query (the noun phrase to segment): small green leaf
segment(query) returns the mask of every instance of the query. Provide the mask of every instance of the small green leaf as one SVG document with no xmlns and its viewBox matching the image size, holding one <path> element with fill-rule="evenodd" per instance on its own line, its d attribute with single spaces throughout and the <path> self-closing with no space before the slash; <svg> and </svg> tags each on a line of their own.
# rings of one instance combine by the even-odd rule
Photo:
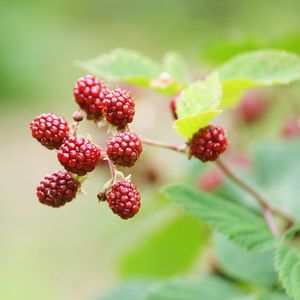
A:
<svg viewBox="0 0 300 300">
<path fill-rule="evenodd" d="M 162 283 L 152 287 L 143 299 L 144 300 L 194 300 L 198 299 L 205 300 L 229 300 L 238 299 L 244 295 L 241 291 L 238 290 L 235 286 L 228 282 L 220 278 L 210 276 L 212 277 L 208 277 L 196 280 L 176 278 Z"/>
<path fill-rule="evenodd" d="M 89 60 L 84 62 L 79 62 L 79 65 L 89 72 L 99 76 L 101 79 L 103 78 L 109 81 L 127 82 L 141 86 L 149 86 L 152 79 L 158 78 L 161 72 L 161 69 L 158 63 L 147 57 L 135 51 L 122 49 L 115 49 L 111 53 L 102 55 L 94 59 Z"/>
<path fill-rule="evenodd" d="M 201 128 L 207 126 L 210 121 L 215 117 L 223 111 L 219 110 L 211 110 L 209 111 L 205 111 L 197 115 L 176 120 L 174 123 L 174 127 L 177 132 L 185 137 L 189 139 Z"/>
<path fill-rule="evenodd" d="M 170 52 L 165 55 L 163 66 L 163 71 L 168 73 L 170 74 L 172 79 L 179 82 L 186 84 L 187 84 L 192 81 L 191 80 L 192 76 L 188 66 L 182 56 L 175 52 Z"/>
<path fill-rule="evenodd" d="M 276 268 L 278 272 L 279 278 L 281 281 L 289 296 L 294 300 L 300 300 L 300 259 L 298 251 L 285 243 L 281 243 L 277 248 L 276 259 Z"/>
<path fill-rule="evenodd" d="M 123 255 L 120 264 L 120 268 L 122 276 L 131 277 L 143 276 L 148 277 L 164 277 L 180 273 L 188 270 L 199 256 L 205 244 L 207 237 L 207 227 L 188 215 L 177 217 L 161 227 L 150 235 L 146 235 L 144 239 Z M 189 232 L 188 236 L 185 232 Z"/>
<path fill-rule="evenodd" d="M 201 128 L 206 126 L 215 116 L 221 112 L 218 108 L 220 102 L 222 89 L 221 88 L 221 84 L 217 73 L 213 73 L 204 81 L 198 81 L 188 86 L 182 93 L 177 102 L 177 112 L 179 119 L 175 121 L 175 128 L 179 134 L 181 134 L 186 137 L 189 138 Z"/>
<path fill-rule="evenodd" d="M 199 218 L 211 226 L 216 230 L 225 235 L 234 242 L 249 250 L 264 251 L 273 249 L 275 241 L 269 229 L 263 219 L 246 209 L 216 196 L 195 190 L 186 186 L 180 185 L 173 185 L 165 188 L 164 191 L 167 196 L 185 209 L 191 214 L 197 218 Z"/>
<path fill-rule="evenodd" d="M 280 84 L 287 84 L 300 79 L 300 58 L 294 54 L 279 50 L 260 50 L 239 55 L 233 58 L 223 65 L 219 70 L 221 80 L 224 84 L 223 89 L 222 107 L 230 107 L 237 104 L 241 95 L 246 88 L 257 86 L 270 86 Z"/>
</svg>

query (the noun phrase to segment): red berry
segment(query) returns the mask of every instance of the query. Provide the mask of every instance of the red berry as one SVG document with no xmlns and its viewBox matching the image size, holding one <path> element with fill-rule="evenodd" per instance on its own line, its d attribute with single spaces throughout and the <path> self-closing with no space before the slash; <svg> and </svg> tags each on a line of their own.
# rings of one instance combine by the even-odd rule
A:
<svg viewBox="0 0 300 300">
<path fill-rule="evenodd" d="M 131 96 L 127 92 L 126 90 L 116 89 L 105 96 L 105 98 L 102 103 L 103 105 L 103 113 L 107 121 L 113 125 L 118 127 L 119 129 L 123 129 L 128 124 L 133 121 L 133 117 L 135 113 L 135 104 Z"/>
<path fill-rule="evenodd" d="M 76 137 L 72 136 L 65 140 L 65 141 L 61 146 L 57 154 L 58 159 L 62 166 L 68 171 L 82 176 L 91 171 L 95 168 L 101 157 L 99 147 L 83 137 Z"/>
<path fill-rule="evenodd" d="M 84 110 L 87 114 L 88 119 L 99 119 L 102 115 L 102 102 L 105 96 L 110 90 L 102 83 L 97 80 L 94 76 L 90 75 L 85 75 L 87 76 L 79 78 L 74 87 L 74 96 L 77 103 L 79 104 L 80 108 Z"/>
<path fill-rule="evenodd" d="M 199 180 L 199 185 L 200 189 L 205 190 L 203 191 L 211 192 L 215 190 L 221 186 L 224 180 L 223 175 L 219 170 L 215 169 L 208 169 L 202 174 Z"/>
<path fill-rule="evenodd" d="M 69 172 L 61 171 L 56 171 L 51 174 L 45 176 L 37 187 L 37 191 L 36 193 L 40 203 L 48 205 L 48 206 L 57 207 L 63 206 L 66 202 L 70 202 L 71 200 L 75 198 L 78 189 L 80 184 L 75 180 Z"/>
<path fill-rule="evenodd" d="M 177 106 L 177 102 L 179 98 L 180 94 L 181 93 L 174 95 L 171 97 L 170 105 L 170 108 L 172 115 L 175 120 L 179 118 L 178 117 L 176 110 Z"/>
<path fill-rule="evenodd" d="M 131 183 L 128 179 L 125 179 L 118 181 L 114 184 L 111 187 L 106 193 L 106 197 L 110 207 L 114 213 L 118 215 L 123 219 L 127 219 L 132 217 L 139 211 L 140 205 L 140 195 L 135 185 Z"/>
<path fill-rule="evenodd" d="M 197 133 L 195 133 L 191 140 L 189 145 L 190 149 L 190 156 L 194 156 L 204 162 L 209 161 L 213 161 L 217 159 L 221 153 L 222 153 L 227 149 L 228 143 L 227 138 L 224 131 L 221 127 L 211 126 L 213 125 L 209 125 L 199 130 Z"/>
<path fill-rule="evenodd" d="M 47 114 L 42 114 L 36 117 L 30 124 L 30 128 L 32 132 L 32 136 L 36 139 L 43 145 L 49 149 L 58 149 L 68 135 L 69 133 L 69 127 L 67 122 L 65 119 L 54 114 L 49 113 Z"/>
<path fill-rule="evenodd" d="M 110 160 L 112 160 L 116 165 L 121 166 L 128 167 L 132 167 L 138 159 L 142 151 L 142 144 L 139 138 L 135 133 L 127 132 L 120 132 L 117 136 L 113 137 L 108 143 L 106 152 Z"/>
<path fill-rule="evenodd" d="M 294 118 L 296 117 L 289 119 L 284 123 L 282 130 L 282 136 L 287 139 L 291 138 L 298 137 L 300 136 L 300 124 L 298 118 Z"/>
<path fill-rule="evenodd" d="M 248 92 L 243 97 L 237 110 L 239 118 L 243 121 L 247 123 L 251 123 L 255 121 L 256 121 L 264 116 L 267 110 L 268 106 L 266 100 L 260 95 L 256 93 L 252 92 Z"/>
</svg>

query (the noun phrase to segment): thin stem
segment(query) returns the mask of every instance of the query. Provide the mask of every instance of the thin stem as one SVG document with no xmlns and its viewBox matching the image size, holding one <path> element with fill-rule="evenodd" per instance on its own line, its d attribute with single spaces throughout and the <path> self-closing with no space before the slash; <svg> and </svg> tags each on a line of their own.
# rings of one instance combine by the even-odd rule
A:
<svg viewBox="0 0 300 300">
<path fill-rule="evenodd" d="M 235 173 L 225 162 L 220 159 L 219 159 L 215 161 L 215 162 L 222 171 L 237 184 L 243 189 L 253 196 L 258 203 L 260 205 L 264 212 L 269 211 L 267 214 L 269 219 L 269 213 L 275 213 L 280 216 L 287 220 L 290 223 L 294 223 L 294 217 L 288 214 L 279 208 L 275 206 L 274 206 L 258 191 L 237 175 Z"/>
<path fill-rule="evenodd" d="M 263 208 L 263 212 L 264 218 L 270 230 L 275 237 L 279 237 L 280 235 L 277 227 L 275 222 L 274 221 L 273 217 L 272 212 L 269 208 Z"/>
<path fill-rule="evenodd" d="M 111 160 L 109 159 L 108 158 L 108 162 L 112 178 L 112 183 L 115 183 L 116 181 L 117 175 L 117 171 L 115 166 Z"/>
<path fill-rule="evenodd" d="M 186 149 L 186 145 L 176 146 L 178 145 L 169 144 L 153 140 L 149 139 L 142 138 L 141 141 L 143 143 L 148 145 L 155 146 L 162 148 L 164 148 L 178 152 L 184 153 Z"/>
</svg>

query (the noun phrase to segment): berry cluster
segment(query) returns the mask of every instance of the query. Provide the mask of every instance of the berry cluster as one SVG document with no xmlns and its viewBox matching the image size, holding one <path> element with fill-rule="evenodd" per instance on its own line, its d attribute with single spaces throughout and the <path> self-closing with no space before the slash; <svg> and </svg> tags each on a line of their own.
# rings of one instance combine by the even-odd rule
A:
<svg viewBox="0 0 300 300">
<path fill-rule="evenodd" d="M 111 91 L 93 76 L 88 75 L 80 78 L 75 84 L 73 94 L 76 102 L 85 113 L 88 120 L 108 122 L 111 126 L 115 126 L 115 134 L 111 138 L 106 147 L 100 147 L 92 142 L 87 138 L 76 134 L 78 125 L 84 117 L 80 111 L 75 112 L 73 116 L 75 123 L 70 126 L 64 118 L 50 113 L 37 116 L 30 124 L 32 136 L 44 146 L 49 149 L 57 149 L 57 157 L 60 164 L 64 167 L 65 171 L 57 171 L 45 176 L 38 186 L 36 192 L 39 201 L 43 204 L 54 207 L 59 207 L 74 199 L 81 186 L 85 175 L 95 169 L 101 160 L 109 160 L 112 171 L 112 178 L 105 186 L 104 190 L 97 195 L 102 194 L 101 200 L 106 200 L 114 213 L 125 219 L 132 218 L 140 209 L 140 196 L 135 185 L 120 172 L 116 171 L 116 166 L 132 167 L 138 159 L 142 151 L 142 144 L 137 134 L 130 131 L 128 126 L 133 120 L 135 112 L 135 103 L 127 91 L 119 89 Z"/>
<path fill-rule="evenodd" d="M 44 177 L 38 186 L 36 192 L 39 201 L 43 204 L 54 207 L 59 207 L 75 198 L 87 173 L 92 172 L 102 160 L 107 160 L 111 171 L 111 178 L 104 186 L 97 196 L 99 200 L 107 202 L 112 211 L 123 219 L 132 218 L 140 209 L 140 195 L 135 185 L 119 171 L 116 167 L 133 167 L 139 158 L 143 150 L 142 143 L 138 135 L 130 130 L 129 125 L 133 120 L 135 112 L 135 103 L 130 94 L 125 90 L 119 89 L 111 90 L 93 76 L 89 75 L 80 78 L 75 84 L 73 94 L 80 109 L 72 115 L 74 122 L 70 127 L 64 118 L 51 113 L 39 115 L 29 124 L 33 137 L 44 146 L 51 150 L 56 149 L 58 161 L 65 170 L 61 171 L 56 171 Z M 210 125 L 199 130 L 187 144 L 189 148 L 189 155 L 197 158 L 204 162 L 217 159 L 220 154 L 226 150 L 228 142 L 222 128 Z M 113 134 L 105 147 L 100 147 L 84 136 L 77 135 L 78 124 L 84 119 L 83 110 L 87 119 L 97 122 L 104 122 L 114 129 Z M 174 118 L 177 119 L 176 107 L 180 94 L 172 97 L 170 108 Z"/>
</svg>

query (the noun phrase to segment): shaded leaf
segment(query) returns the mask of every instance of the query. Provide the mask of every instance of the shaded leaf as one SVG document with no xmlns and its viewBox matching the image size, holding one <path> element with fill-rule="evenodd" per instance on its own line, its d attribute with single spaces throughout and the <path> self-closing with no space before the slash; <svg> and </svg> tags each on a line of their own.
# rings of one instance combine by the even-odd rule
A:
<svg viewBox="0 0 300 300">
<path fill-rule="evenodd" d="M 164 193 L 171 199 L 184 208 L 187 212 L 209 224 L 216 230 L 222 233 L 234 242 L 249 250 L 265 251 L 274 247 L 274 239 L 266 224 L 263 219 L 250 211 L 216 196 L 211 194 L 194 190 L 186 186 L 180 185 L 172 185 L 164 188 Z"/>
<path fill-rule="evenodd" d="M 178 273 L 183 272 L 190 268 L 193 263 L 199 256 L 207 238 L 207 231 L 205 226 L 191 217 L 186 215 L 175 218 L 153 233 L 147 236 L 122 257 L 120 265 L 121 274 L 125 276 L 133 276 L 160 277 L 169 276 Z M 185 233 L 189 231 L 189 235 Z"/>
</svg>

